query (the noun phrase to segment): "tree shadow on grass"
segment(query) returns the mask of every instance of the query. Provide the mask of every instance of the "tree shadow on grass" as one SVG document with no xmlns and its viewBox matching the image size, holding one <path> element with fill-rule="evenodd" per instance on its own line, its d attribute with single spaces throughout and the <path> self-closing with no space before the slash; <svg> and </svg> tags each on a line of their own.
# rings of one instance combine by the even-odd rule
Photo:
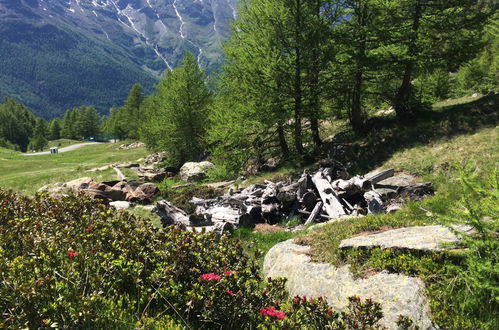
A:
<svg viewBox="0 0 499 330">
<path fill-rule="evenodd" d="M 339 133 L 329 147 L 334 149 L 334 145 L 347 144 L 346 152 L 340 155 L 333 151 L 328 153 L 340 161 L 350 162 L 350 170 L 355 173 L 364 173 L 379 166 L 387 160 L 395 153 L 402 150 L 452 138 L 459 135 L 472 134 L 484 128 L 497 126 L 499 117 L 498 106 L 499 94 L 485 96 L 468 103 L 435 108 L 431 110 L 417 112 L 416 118 L 402 121 L 395 118 L 386 118 L 374 117 L 367 122 L 367 134 L 362 137 L 356 136 L 352 131 Z"/>
</svg>

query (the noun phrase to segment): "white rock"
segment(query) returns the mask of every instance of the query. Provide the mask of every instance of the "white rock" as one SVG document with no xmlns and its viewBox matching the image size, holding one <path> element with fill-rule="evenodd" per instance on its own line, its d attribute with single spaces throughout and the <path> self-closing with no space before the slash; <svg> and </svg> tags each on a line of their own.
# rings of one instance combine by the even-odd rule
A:
<svg viewBox="0 0 499 330">
<path fill-rule="evenodd" d="M 130 203 L 125 201 L 113 201 L 108 204 L 112 206 L 116 209 L 119 210 L 126 209 L 130 208 Z"/>
<path fill-rule="evenodd" d="M 198 181 L 203 180 L 206 176 L 208 170 L 214 168 L 215 165 L 207 161 L 197 163 L 195 162 L 188 162 L 183 165 L 180 170 L 180 176 L 182 180 L 187 181 Z"/>
</svg>

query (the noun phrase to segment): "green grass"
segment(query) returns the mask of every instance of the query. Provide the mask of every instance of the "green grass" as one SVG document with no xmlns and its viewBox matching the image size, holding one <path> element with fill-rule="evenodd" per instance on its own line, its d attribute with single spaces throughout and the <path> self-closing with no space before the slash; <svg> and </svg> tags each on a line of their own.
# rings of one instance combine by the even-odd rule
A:
<svg viewBox="0 0 499 330">
<path fill-rule="evenodd" d="M 257 231 L 247 228 L 238 228 L 231 237 L 237 238 L 244 242 L 246 251 L 250 255 L 255 255 L 258 259 L 260 265 L 260 269 L 263 269 L 263 258 L 268 251 L 275 245 L 280 242 L 293 238 L 294 234 L 288 231 L 283 230 L 269 231 L 265 232 Z"/>
<path fill-rule="evenodd" d="M 100 145 L 86 146 L 73 151 L 54 155 L 24 156 L 18 153 L 4 149 L 0 149 L 0 187 L 11 189 L 27 194 L 32 194 L 44 185 L 57 182 L 64 182 L 86 176 L 92 177 L 96 180 L 114 180 L 117 174 L 111 169 L 105 171 L 93 172 L 86 172 L 90 169 L 104 166 L 119 162 L 132 162 L 147 155 L 148 153 L 145 148 L 139 148 L 127 150 L 118 150 L 119 144 L 102 144 Z"/>
</svg>

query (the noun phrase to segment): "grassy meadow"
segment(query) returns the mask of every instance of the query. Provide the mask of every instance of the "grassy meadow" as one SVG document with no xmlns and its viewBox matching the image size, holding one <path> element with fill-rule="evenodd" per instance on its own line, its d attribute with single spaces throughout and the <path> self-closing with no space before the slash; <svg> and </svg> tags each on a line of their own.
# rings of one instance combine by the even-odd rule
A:
<svg viewBox="0 0 499 330">
<path fill-rule="evenodd" d="M 72 151 L 51 155 L 25 156 L 17 152 L 0 148 L 0 187 L 15 190 L 27 194 L 34 194 L 41 186 L 51 183 L 60 182 L 64 182 L 86 176 L 92 177 L 96 180 L 108 180 L 116 178 L 116 173 L 111 169 L 103 171 L 92 172 L 88 172 L 88 170 L 116 163 L 125 162 L 134 162 L 148 154 L 146 148 L 139 148 L 127 150 L 119 150 L 120 143 L 105 144 L 85 146 Z"/>
</svg>

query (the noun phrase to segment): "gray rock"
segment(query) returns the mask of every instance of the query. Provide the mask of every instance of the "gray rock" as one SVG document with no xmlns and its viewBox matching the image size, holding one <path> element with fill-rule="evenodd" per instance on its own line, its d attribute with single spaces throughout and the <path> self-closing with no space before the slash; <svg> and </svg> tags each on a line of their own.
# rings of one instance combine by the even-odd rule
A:
<svg viewBox="0 0 499 330">
<path fill-rule="evenodd" d="M 398 329 L 395 322 L 400 314 L 410 317 L 420 329 L 434 329 L 428 315 L 428 302 L 423 294 L 424 284 L 420 279 L 401 275 L 384 272 L 377 274 L 366 279 L 355 279 L 353 275 L 349 270 L 348 265 L 337 268 L 329 264 L 312 263 L 306 254 L 310 248 L 306 246 L 301 246 L 293 243 L 292 239 L 278 244 L 269 250 L 264 261 L 264 275 L 270 277 L 288 277 L 286 287 L 291 296 L 304 295 L 311 297 L 324 296 L 330 305 L 339 310 L 344 310 L 348 303 L 347 297 L 358 295 L 363 299 L 370 298 L 382 304 L 382 308 L 384 316 L 380 324 L 389 329 Z"/>
<path fill-rule="evenodd" d="M 206 176 L 208 170 L 214 168 L 215 165 L 207 161 L 197 163 L 195 162 L 188 162 L 183 165 L 180 170 L 180 176 L 182 180 L 187 181 L 199 181 L 203 180 Z"/>
<path fill-rule="evenodd" d="M 407 174 L 402 173 L 392 177 L 379 182 L 379 185 L 386 186 L 402 186 L 402 187 L 411 185 L 412 184 L 417 180 L 414 176 Z"/>
<path fill-rule="evenodd" d="M 130 203 L 125 201 L 112 201 L 114 202 L 110 202 L 109 205 L 114 207 L 115 209 L 120 210 L 126 209 L 130 208 Z"/>
<path fill-rule="evenodd" d="M 454 234 L 449 228 L 437 225 L 433 226 L 418 226 L 395 229 L 373 234 L 365 235 L 351 238 L 344 240 L 340 243 L 340 248 L 368 248 L 379 247 L 383 249 L 389 248 L 418 250 L 429 251 L 439 251 L 444 249 L 443 244 L 454 244 L 459 241 L 459 237 Z M 461 226 L 455 228 L 464 232 L 470 232 L 472 227 Z"/>
</svg>

